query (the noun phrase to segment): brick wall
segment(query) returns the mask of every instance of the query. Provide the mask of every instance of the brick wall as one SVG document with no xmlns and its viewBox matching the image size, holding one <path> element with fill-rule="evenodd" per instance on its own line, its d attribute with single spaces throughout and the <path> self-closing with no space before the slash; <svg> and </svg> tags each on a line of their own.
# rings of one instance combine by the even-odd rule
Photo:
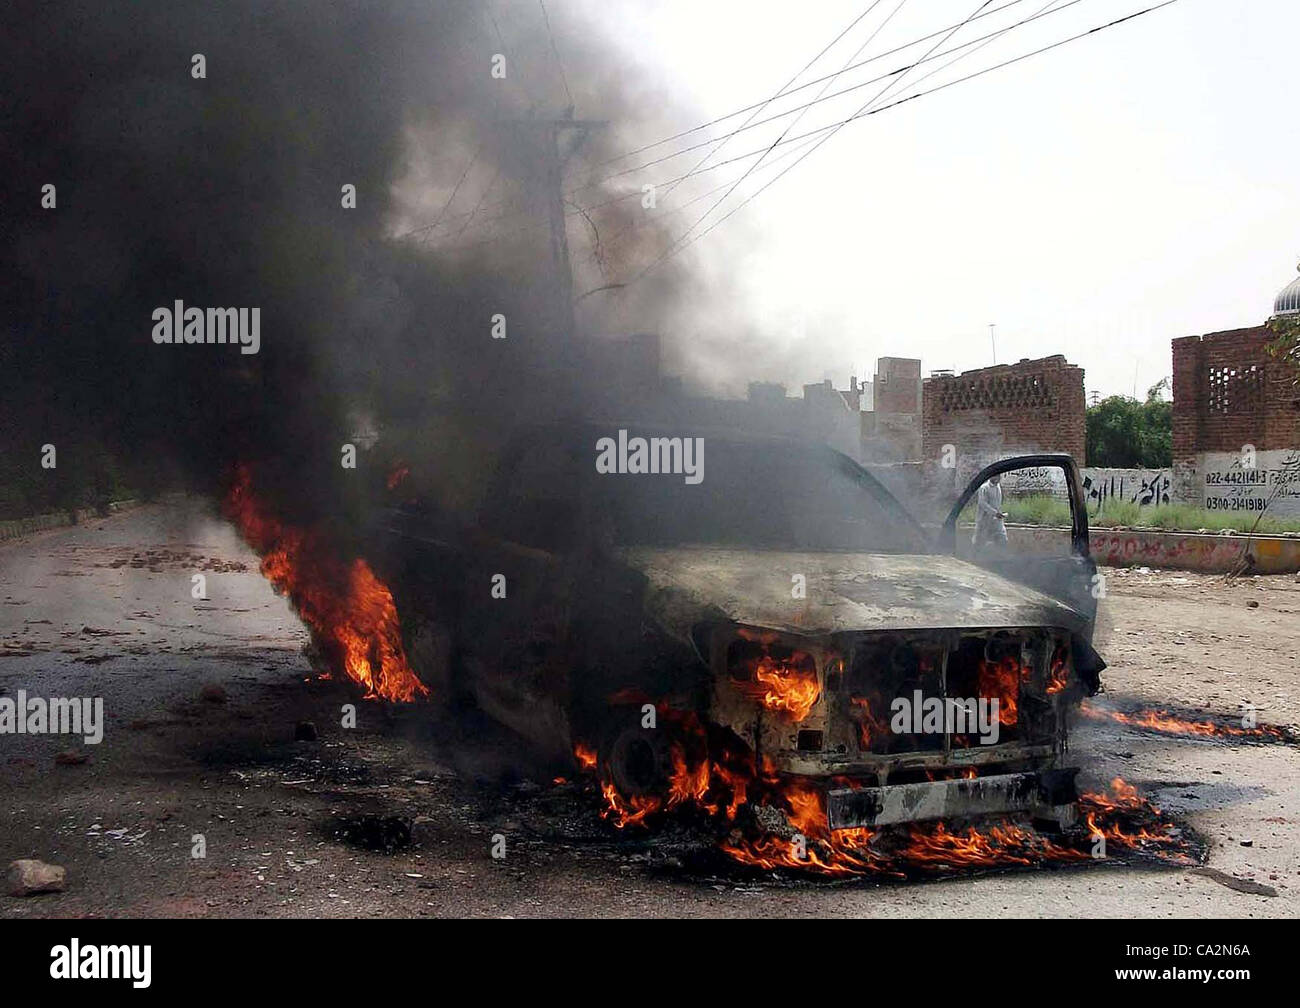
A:
<svg viewBox="0 0 1300 1008">
<path fill-rule="evenodd" d="M 877 360 L 874 387 L 873 410 L 878 413 L 899 414 L 918 414 L 921 410 L 920 398 L 921 370 L 921 360 L 886 357 Z"/>
<path fill-rule="evenodd" d="M 1004 454 L 1034 451 L 1070 453 L 1080 465 L 1084 465 L 1086 408 L 1083 369 L 1068 363 L 1062 354 L 1045 358 L 969 371 L 955 376 L 937 376 L 924 379 L 922 401 L 922 449 L 924 458 L 937 458 L 945 444 L 955 444 L 959 454 Z"/>
<path fill-rule="evenodd" d="M 1198 503 L 1204 491 L 1200 469 L 1206 453 L 1223 452 L 1239 456 L 1244 445 L 1253 445 L 1258 452 L 1300 448 L 1300 389 L 1295 385 L 1295 368 L 1269 354 L 1266 347 L 1276 337 L 1267 325 L 1172 339 L 1173 377 L 1173 452 L 1175 495 L 1179 499 Z"/>
<path fill-rule="evenodd" d="M 1244 444 L 1253 444 L 1257 450 L 1290 449 L 1300 445 L 1300 410 L 1296 409 L 1299 392 L 1294 384 L 1294 368 L 1268 354 L 1266 347 L 1276 336 L 1265 326 L 1173 339 L 1173 446 L 1175 463 L 1190 464 L 1198 453 L 1209 451 L 1239 452 Z"/>
</svg>

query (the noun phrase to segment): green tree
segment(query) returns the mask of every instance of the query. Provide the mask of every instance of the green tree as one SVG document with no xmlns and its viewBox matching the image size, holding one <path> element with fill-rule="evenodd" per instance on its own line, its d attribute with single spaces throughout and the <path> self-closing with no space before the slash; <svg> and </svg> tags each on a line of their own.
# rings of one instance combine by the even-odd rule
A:
<svg viewBox="0 0 1300 1008">
<path fill-rule="evenodd" d="M 1295 316 L 1274 317 L 1267 325 L 1274 333 L 1276 338 L 1268 347 L 1269 352 L 1278 359 L 1291 365 L 1291 379 L 1294 384 L 1300 384 L 1300 319 Z"/>
<path fill-rule="evenodd" d="M 1086 464 L 1090 466 L 1124 468 L 1162 468 L 1172 465 L 1172 403 L 1163 397 L 1170 381 L 1166 378 L 1149 389 L 1145 402 L 1124 396 L 1111 396 L 1088 408 L 1086 418 Z"/>
</svg>

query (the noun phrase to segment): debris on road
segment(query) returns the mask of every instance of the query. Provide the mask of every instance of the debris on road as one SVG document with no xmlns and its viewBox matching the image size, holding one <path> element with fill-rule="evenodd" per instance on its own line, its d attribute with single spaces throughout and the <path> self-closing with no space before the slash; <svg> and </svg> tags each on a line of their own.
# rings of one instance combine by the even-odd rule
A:
<svg viewBox="0 0 1300 1008">
<path fill-rule="evenodd" d="M 63 891 L 65 882 L 65 870 L 62 866 L 53 865 L 34 859 L 19 859 L 10 863 L 7 880 L 7 891 L 9 895 L 22 897 L 44 893 Z"/>
<path fill-rule="evenodd" d="M 208 683 L 203 686 L 199 694 L 201 701 L 212 703 L 225 703 L 229 699 L 226 690 L 220 685 L 213 683 Z"/>
<path fill-rule="evenodd" d="M 1272 887 L 1258 883 L 1248 879 L 1242 879 L 1217 869 L 1209 867 L 1201 866 L 1191 870 L 1190 874 L 1204 876 L 1223 885 L 1232 890 L 1247 894 L 1274 897 L 1278 895 L 1277 890 Z"/>
</svg>

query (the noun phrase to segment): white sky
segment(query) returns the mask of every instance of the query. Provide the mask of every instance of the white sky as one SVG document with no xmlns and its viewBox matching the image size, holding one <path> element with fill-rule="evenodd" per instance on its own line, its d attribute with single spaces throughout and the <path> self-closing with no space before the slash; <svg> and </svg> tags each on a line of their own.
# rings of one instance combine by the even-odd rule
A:
<svg viewBox="0 0 1300 1008">
<path fill-rule="evenodd" d="M 1087 390 L 1138 395 L 1170 372 L 1170 338 L 1262 323 L 1300 256 L 1300 113 L 1295 52 L 1300 39 L 1300 3 L 1295 0 L 1181 0 L 1166 9 L 848 126 L 723 225 L 683 253 L 683 266 L 729 278 L 764 344 L 805 348 L 781 359 L 780 372 L 745 376 L 800 382 L 869 374 L 876 356 L 920 356 L 925 374 L 936 368 L 968 369 L 992 363 L 988 325 L 995 322 L 998 363 L 1061 352 L 1086 370 Z M 577 79 L 582 50 L 608 38 L 630 73 L 664 83 L 647 91 L 644 121 L 617 123 L 619 140 L 643 144 L 768 97 L 871 3 L 860 0 L 548 0 L 558 46 Z M 925 88 L 1147 6 L 1156 0 L 1081 0 L 1071 8 L 1014 31 L 919 86 Z M 863 55 L 871 55 L 960 21 L 978 7 L 980 0 L 909 0 Z M 899 1 L 884 1 L 801 81 L 837 70 Z M 885 85 L 881 82 L 810 111 L 795 133 L 846 116 Z M 1046 0 L 1024 1 L 955 35 L 944 49 L 1034 13 Z M 837 80 L 833 91 L 923 55 L 930 42 Z M 724 148 L 724 158 L 763 146 L 777 136 L 770 128 L 740 134 Z M 661 182 L 696 164 L 697 151 L 628 180 Z M 692 195 L 736 176 L 739 166 L 711 173 Z M 678 231 L 710 204 L 711 198 L 672 218 Z M 774 174 L 760 171 L 723 208 Z M 944 61 L 912 71 L 913 80 Z"/>
</svg>

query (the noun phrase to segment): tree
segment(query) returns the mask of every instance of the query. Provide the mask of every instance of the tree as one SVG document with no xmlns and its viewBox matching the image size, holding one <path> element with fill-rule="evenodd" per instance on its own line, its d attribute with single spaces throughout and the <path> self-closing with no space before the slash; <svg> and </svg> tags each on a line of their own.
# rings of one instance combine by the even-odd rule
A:
<svg viewBox="0 0 1300 1008">
<path fill-rule="evenodd" d="M 1088 408 L 1086 415 L 1086 462 L 1089 466 L 1123 468 L 1163 468 L 1172 465 L 1172 403 L 1163 397 L 1170 380 L 1166 377 L 1148 390 L 1145 403 L 1126 396 L 1111 396 Z"/>
<path fill-rule="evenodd" d="M 1300 319 L 1295 316 L 1274 317 L 1267 325 L 1274 333 L 1276 338 L 1268 347 L 1268 351 L 1275 357 L 1291 365 L 1291 376 L 1294 384 L 1300 384 Z"/>
</svg>

